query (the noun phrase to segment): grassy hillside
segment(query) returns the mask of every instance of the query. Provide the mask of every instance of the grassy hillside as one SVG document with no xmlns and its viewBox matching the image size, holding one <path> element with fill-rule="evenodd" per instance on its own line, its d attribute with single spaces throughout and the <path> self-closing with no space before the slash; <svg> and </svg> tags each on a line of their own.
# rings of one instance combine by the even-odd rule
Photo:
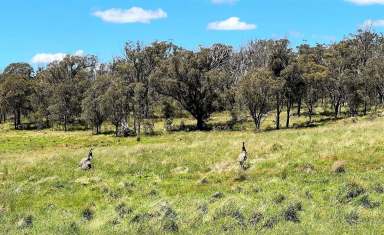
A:
<svg viewBox="0 0 384 235">
<path fill-rule="evenodd" d="M 371 118 L 333 120 L 317 127 L 255 133 L 249 127 L 244 131 L 182 132 L 144 137 L 141 143 L 136 143 L 134 138 L 115 138 L 111 135 L 92 136 L 89 131 L 62 132 L 54 131 L 13 131 L 6 125 L 0 126 L 0 234 L 160 234 L 167 233 L 194 234 L 253 234 L 257 232 L 270 234 L 379 234 L 384 232 L 384 174 L 383 170 L 384 156 L 384 118 Z M 244 173 L 240 170 L 236 161 L 241 148 L 241 141 L 246 141 L 250 157 L 248 170 Z M 78 163 L 87 153 L 90 146 L 94 146 L 94 169 L 85 172 L 78 169 Z M 330 167 L 337 161 L 345 161 L 345 173 L 333 173 Z M 300 118 L 292 121 L 300 124 Z M 265 125 L 273 125 L 267 121 Z"/>
</svg>

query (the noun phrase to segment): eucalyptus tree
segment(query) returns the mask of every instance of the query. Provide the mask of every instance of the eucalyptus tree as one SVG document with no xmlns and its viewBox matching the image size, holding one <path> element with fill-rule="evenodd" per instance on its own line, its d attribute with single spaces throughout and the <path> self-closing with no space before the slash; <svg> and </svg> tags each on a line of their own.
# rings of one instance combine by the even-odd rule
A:
<svg viewBox="0 0 384 235">
<path fill-rule="evenodd" d="M 49 109 L 51 98 L 53 95 L 53 90 L 49 81 L 49 74 L 48 70 L 40 68 L 36 73 L 35 79 L 33 81 L 33 93 L 31 98 L 31 102 L 33 111 L 32 116 L 33 120 L 37 123 L 39 127 L 50 127 L 51 123 L 50 122 L 50 114 Z"/>
<path fill-rule="evenodd" d="M 352 40 L 353 54 L 356 58 L 357 62 L 356 72 L 359 84 L 358 89 L 358 93 L 361 98 L 363 105 L 363 112 L 365 116 L 370 105 L 374 99 L 375 90 L 374 84 L 373 77 L 369 76 L 369 73 L 367 73 L 367 63 L 375 56 L 375 52 L 379 50 L 378 49 L 379 35 L 376 33 L 368 29 L 364 30 L 359 30 L 356 34 L 352 35 Z"/>
<path fill-rule="evenodd" d="M 21 123 L 21 118 L 22 114 L 26 114 L 31 111 L 30 97 L 32 93 L 31 84 L 30 80 L 33 78 L 33 68 L 29 64 L 25 63 L 10 63 L 4 70 L 2 76 L 3 80 L 2 89 L 2 98 L 0 98 L 0 108 L 4 121 L 7 111 L 12 113 L 14 117 L 14 121 L 15 129 L 18 129 Z"/>
<path fill-rule="evenodd" d="M 82 101 L 82 118 L 86 121 L 93 127 L 96 129 L 96 134 L 100 133 L 102 123 L 106 120 L 108 115 L 105 111 L 103 104 L 103 99 L 105 96 L 105 94 L 109 87 L 111 82 L 110 77 L 103 75 L 96 77 L 96 80 L 92 81 L 90 88 L 86 91 L 84 99 Z"/>
<path fill-rule="evenodd" d="M 243 101 L 248 109 L 251 116 L 254 122 L 256 129 L 260 129 L 262 118 L 271 110 L 273 97 L 273 91 L 274 83 L 277 81 L 273 79 L 272 73 L 268 70 L 264 69 L 259 69 L 249 73 L 240 83 L 239 90 Z"/>
<path fill-rule="evenodd" d="M 116 59 L 113 66 L 116 74 L 124 79 L 128 84 L 127 89 L 127 100 L 134 102 L 130 105 L 133 111 L 134 123 L 134 129 L 138 135 L 140 132 L 142 119 L 150 119 L 153 115 L 152 107 L 154 102 L 154 89 L 150 83 L 150 78 L 153 73 L 160 63 L 171 55 L 174 48 L 173 44 L 166 42 L 155 42 L 146 46 L 137 41 L 137 43 L 129 42 L 125 44 L 125 57 Z M 137 100 L 140 96 L 143 100 Z M 134 93 L 139 91 L 139 94 Z"/>
<path fill-rule="evenodd" d="M 246 46 L 242 47 L 238 52 L 233 52 L 230 58 L 229 69 L 226 75 L 229 77 L 225 80 L 226 82 L 224 96 L 226 101 L 227 107 L 231 114 L 232 122 L 233 124 L 237 119 L 237 114 L 236 110 L 238 87 L 239 83 L 247 76 L 249 72 L 259 69 L 263 69 L 268 68 L 268 64 L 272 49 L 273 40 L 254 40 L 249 42 Z"/>
<path fill-rule="evenodd" d="M 302 77 L 302 72 L 301 68 L 297 62 L 295 61 L 289 65 L 282 71 L 281 75 L 284 79 L 283 93 L 285 97 L 286 111 L 287 115 L 286 116 L 286 128 L 289 128 L 291 113 L 291 109 L 294 103 L 298 98 L 299 97 L 301 97 L 305 90 L 305 85 L 304 81 Z"/>
<path fill-rule="evenodd" d="M 53 90 L 50 105 L 48 109 L 50 113 L 50 119 L 60 122 L 64 126 L 64 130 L 67 131 L 68 124 L 81 115 L 81 104 L 86 90 L 90 85 L 90 81 L 94 78 L 95 72 L 95 68 L 97 60 L 94 56 L 66 56 L 63 60 L 54 62 L 48 65 L 47 69 L 49 74 L 49 81 Z"/>
<path fill-rule="evenodd" d="M 292 51 L 289 47 L 289 41 L 285 39 L 280 39 L 282 40 L 277 40 L 272 42 L 271 51 L 270 55 L 268 59 L 268 66 L 274 75 L 274 79 L 279 80 L 283 80 L 281 74 L 284 70 L 289 65 Z M 284 103 L 284 91 L 282 86 L 283 82 L 279 81 L 280 82 L 275 83 L 280 85 L 275 86 L 274 92 L 275 98 L 275 102 L 276 120 L 275 118 L 276 129 L 280 129 L 280 115 L 282 110 L 282 106 Z"/>
<path fill-rule="evenodd" d="M 11 74 L 6 74 L 4 77 L 4 81 L 2 81 L 0 89 L 0 100 L 3 111 L 8 111 L 13 114 L 14 129 L 20 129 L 22 115 L 25 115 L 32 110 L 31 109 L 30 99 L 32 92 L 31 85 L 31 81 L 19 75 Z"/>
<path fill-rule="evenodd" d="M 176 50 L 173 55 L 162 63 L 154 77 L 153 81 L 158 92 L 163 95 L 171 97 L 180 103 L 180 105 L 192 115 L 197 121 L 196 129 L 201 130 L 206 129 L 206 121 L 213 112 L 217 110 L 217 102 L 220 94 L 224 89 L 223 73 L 225 73 L 225 67 L 229 62 L 232 51 L 231 47 L 219 44 L 216 44 L 209 48 L 201 48 L 196 52 L 180 49 Z"/>
<path fill-rule="evenodd" d="M 323 65 L 323 60 L 322 56 L 324 52 L 325 48 L 321 45 L 317 45 L 314 47 L 312 47 L 307 44 L 299 45 L 298 58 L 298 63 L 301 69 L 302 73 L 302 77 L 305 85 L 304 94 L 304 102 L 308 110 L 309 122 L 312 123 L 312 117 L 315 111 L 316 104 L 323 94 L 324 85 L 326 80 L 329 75 L 328 68 Z"/>
<path fill-rule="evenodd" d="M 125 121 L 129 112 L 129 101 L 126 95 L 127 88 L 126 82 L 119 78 L 115 77 L 111 77 L 110 84 L 102 98 L 102 105 L 103 113 L 105 113 L 107 118 L 115 127 L 115 134 L 117 137 L 119 133 L 119 129 L 124 121 Z"/>
<path fill-rule="evenodd" d="M 4 76 L 9 75 L 13 75 L 21 77 L 27 79 L 32 79 L 34 70 L 33 70 L 32 66 L 27 63 L 11 63 L 4 69 L 3 74 Z"/>
<path fill-rule="evenodd" d="M 346 90 L 344 86 L 344 80 L 347 75 L 354 67 L 352 62 L 353 60 L 351 56 L 350 47 L 350 41 L 344 40 L 336 44 L 331 45 L 327 50 L 324 56 L 325 63 L 329 71 L 329 77 L 328 77 L 325 85 L 329 98 L 330 103 L 332 108 L 334 112 L 334 117 L 338 117 L 341 107 L 342 103 L 346 100 Z"/>
</svg>

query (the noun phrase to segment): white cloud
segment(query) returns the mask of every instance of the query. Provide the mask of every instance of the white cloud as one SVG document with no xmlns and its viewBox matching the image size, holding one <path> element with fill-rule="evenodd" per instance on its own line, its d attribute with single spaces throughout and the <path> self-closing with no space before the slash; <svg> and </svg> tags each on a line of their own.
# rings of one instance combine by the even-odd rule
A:
<svg viewBox="0 0 384 235">
<path fill-rule="evenodd" d="M 31 62 L 34 64 L 48 64 L 55 61 L 60 61 L 64 59 L 64 57 L 68 55 L 67 53 L 38 53 L 32 57 Z M 72 55 L 80 56 L 84 56 L 84 54 L 85 54 L 83 50 L 78 50 Z"/>
<path fill-rule="evenodd" d="M 361 25 L 360 26 L 361 29 L 368 29 L 374 27 L 384 27 L 384 19 L 375 20 L 369 19 L 367 20 Z"/>
<path fill-rule="evenodd" d="M 212 22 L 208 24 L 208 29 L 211 30 L 228 30 L 226 31 L 233 30 L 251 30 L 256 29 L 257 26 L 254 24 L 250 24 L 245 22 L 241 22 L 239 17 L 231 17 L 227 19 L 222 21 L 220 21 Z"/>
<path fill-rule="evenodd" d="M 93 15 L 102 19 L 103 21 L 111 23 L 117 23 L 121 24 L 130 23 L 149 23 L 153 20 L 161 19 L 167 17 L 167 13 L 161 9 L 153 10 L 146 10 L 142 8 L 138 7 L 133 7 L 129 9 L 122 9 L 114 8 L 102 11 L 97 11 L 93 13 Z"/>
<path fill-rule="evenodd" d="M 239 0 L 212 0 L 210 1 L 214 4 L 234 4 Z"/>
<path fill-rule="evenodd" d="M 367 5 L 382 4 L 384 5 L 384 0 L 345 0 L 345 1 L 353 3 L 359 5 Z"/>
</svg>

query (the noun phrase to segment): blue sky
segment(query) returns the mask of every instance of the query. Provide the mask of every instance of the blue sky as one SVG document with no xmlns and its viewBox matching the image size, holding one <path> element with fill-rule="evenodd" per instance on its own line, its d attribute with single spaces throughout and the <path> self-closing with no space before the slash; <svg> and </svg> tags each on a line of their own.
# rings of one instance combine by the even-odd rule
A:
<svg viewBox="0 0 384 235">
<path fill-rule="evenodd" d="M 0 4 L 0 70 L 10 63 L 20 61 L 32 63 L 35 67 L 55 59 L 60 59 L 66 53 L 95 54 L 103 63 L 123 54 L 123 46 L 126 41 L 142 41 L 146 43 L 156 40 L 171 40 L 175 43 L 190 49 L 195 49 L 199 45 L 209 45 L 215 42 L 227 43 L 237 47 L 252 39 L 275 38 L 288 37 L 294 46 L 306 40 L 310 43 L 320 42 L 325 43 L 341 39 L 365 23 L 370 23 L 379 33 L 384 27 L 384 0 L 3 0 Z"/>
</svg>

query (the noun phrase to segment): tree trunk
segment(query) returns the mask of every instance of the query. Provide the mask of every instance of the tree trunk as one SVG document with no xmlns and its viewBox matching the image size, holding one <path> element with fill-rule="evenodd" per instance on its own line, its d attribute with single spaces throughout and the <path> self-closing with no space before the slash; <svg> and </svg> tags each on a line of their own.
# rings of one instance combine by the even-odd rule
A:
<svg viewBox="0 0 384 235">
<path fill-rule="evenodd" d="M 309 105 L 308 111 L 309 113 L 309 123 L 312 123 L 313 107 L 313 105 Z"/>
<path fill-rule="evenodd" d="M 255 116 L 254 121 L 256 128 L 256 130 L 260 130 L 261 124 L 261 119 L 260 119 L 256 117 Z"/>
<path fill-rule="evenodd" d="M 137 129 L 136 127 L 137 133 L 137 139 L 136 137 L 137 142 L 140 142 L 141 140 L 141 125 L 140 120 L 138 120 L 136 121 L 137 125 Z"/>
<path fill-rule="evenodd" d="M 367 115 L 367 103 L 368 102 L 364 101 L 364 115 Z"/>
<path fill-rule="evenodd" d="M 21 111 L 19 108 L 17 111 L 17 126 L 20 126 L 21 124 Z"/>
<path fill-rule="evenodd" d="M 301 112 L 302 100 L 301 95 L 298 99 L 298 107 L 297 114 L 299 118 L 301 116 Z"/>
<path fill-rule="evenodd" d="M 67 132 L 67 118 L 65 115 L 64 120 L 64 131 Z"/>
<path fill-rule="evenodd" d="M 115 136 L 118 137 L 118 128 L 119 124 L 116 124 L 115 127 Z"/>
<path fill-rule="evenodd" d="M 199 130 L 205 130 L 205 126 L 206 126 L 204 121 L 203 118 L 199 117 L 197 119 L 197 127 L 196 125 L 198 131 Z"/>
<path fill-rule="evenodd" d="M 289 128 L 290 120 L 291 103 L 288 99 L 287 104 L 287 113 L 286 124 L 286 128 Z"/>
<path fill-rule="evenodd" d="M 276 99 L 276 121 L 275 119 L 276 123 L 276 130 L 279 130 L 280 128 L 280 111 L 281 113 L 280 106 L 280 98 L 279 94 L 277 94 Z"/>
<path fill-rule="evenodd" d="M 334 117 L 337 118 L 339 113 L 339 110 L 340 102 L 336 102 L 334 108 Z"/>
<path fill-rule="evenodd" d="M 17 112 L 14 112 L 14 127 L 16 131 L 18 129 L 17 120 Z"/>
</svg>

